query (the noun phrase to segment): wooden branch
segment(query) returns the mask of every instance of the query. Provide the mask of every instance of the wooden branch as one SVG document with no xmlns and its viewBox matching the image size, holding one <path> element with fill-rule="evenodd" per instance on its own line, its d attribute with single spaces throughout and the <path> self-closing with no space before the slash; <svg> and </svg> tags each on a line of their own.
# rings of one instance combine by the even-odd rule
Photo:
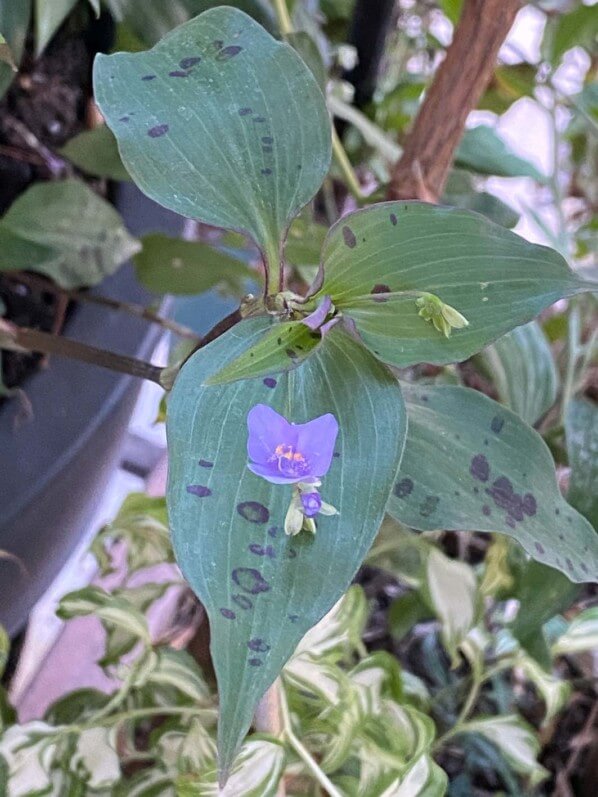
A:
<svg viewBox="0 0 598 797">
<path fill-rule="evenodd" d="M 494 72 L 498 52 L 512 25 L 520 6 L 520 0 L 465 0 L 461 17 L 445 59 L 438 69 L 405 142 L 403 153 L 394 170 L 388 195 L 389 199 L 418 199 L 435 202 L 441 196 L 455 152 L 463 133 L 468 115 L 476 107 Z"/>
</svg>

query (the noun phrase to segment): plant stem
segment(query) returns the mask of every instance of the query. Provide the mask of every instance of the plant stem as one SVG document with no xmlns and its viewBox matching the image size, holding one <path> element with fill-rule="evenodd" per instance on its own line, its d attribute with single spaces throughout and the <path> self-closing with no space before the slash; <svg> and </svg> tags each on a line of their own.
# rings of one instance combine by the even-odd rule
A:
<svg viewBox="0 0 598 797">
<path fill-rule="evenodd" d="M 283 726 L 283 733 L 288 743 L 304 763 L 313 776 L 330 797 L 343 797 L 342 793 L 332 783 L 294 733 L 291 719 L 284 689 L 281 684 L 280 693 L 281 711 Z"/>
<path fill-rule="evenodd" d="M 354 170 L 336 130 L 333 124 L 332 129 L 332 150 L 337 163 L 342 172 L 347 184 L 348 189 L 355 199 L 361 203 L 365 198 Z"/>
<path fill-rule="evenodd" d="M 0 322 L 0 342 L 4 348 L 20 351 L 34 352 L 62 356 L 102 367 L 113 371 L 147 379 L 161 385 L 160 377 L 163 369 L 141 360 L 107 351 L 60 336 L 34 329 L 19 327 L 8 322 Z"/>
<path fill-rule="evenodd" d="M 281 33 L 284 37 L 293 32 L 292 22 L 288 10 L 286 3 L 286 0 L 274 0 L 274 5 Z"/>
<path fill-rule="evenodd" d="M 73 301 L 100 305 L 144 319 L 156 324 L 174 333 L 183 338 L 199 341 L 199 336 L 191 329 L 168 319 L 141 305 L 119 301 L 108 297 L 100 296 L 76 290 L 70 290 L 61 288 L 45 278 L 35 275 L 18 272 L 4 274 L 5 279 L 25 285 L 34 289 L 51 293 L 57 296 L 63 296 Z"/>
<path fill-rule="evenodd" d="M 268 690 L 259 702 L 255 712 L 254 727 L 257 732 L 268 733 L 276 737 L 282 737 L 284 728 L 283 730 L 281 699 L 282 685 L 278 679 Z M 286 790 L 284 781 L 284 777 L 282 777 L 277 788 L 276 797 L 286 797 Z"/>
</svg>

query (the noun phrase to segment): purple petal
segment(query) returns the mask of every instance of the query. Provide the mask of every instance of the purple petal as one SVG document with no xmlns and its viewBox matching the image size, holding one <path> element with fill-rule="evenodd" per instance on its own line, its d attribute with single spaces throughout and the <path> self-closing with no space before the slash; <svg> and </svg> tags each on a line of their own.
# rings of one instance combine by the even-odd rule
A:
<svg viewBox="0 0 598 797">
<path fill-rule="evenodd" d="M 247 415 L 248 435 L 247 449 L 249 457 L 256 463 L 265 464 L 272 458 L 278 445 L 292 445 L 296 442 L 297 433 L 294 427 L 285 418 L 270 407 L 263 404 L 256 404 Z"/>
<path fill-rule="evenodd" d="M 334 415 L 329 413 L 303 424 L 297 425 L 297 450 L 301 452 L 310 465 L 309 476 L 322 477 L 330 467 L 339 426 Z"/>
<path fill-rule="evenodd" d="M 314 492 L 310 493 L 301 493 L 301 501 L 304 515 L 308 517 L 313 517 L 318 514 L 321 508 L 322 502 L 321 498 L 318 492 Z"/>
<path fill-rule="evenodd" d="M 322 325 L 331 309 L 332 303 L 330 296 L 326 295 L 323 299 L 318 307 L 311 314 L 300 321 L 311 329 L 315 331 Z"/>
<path fill-rule="evenodd" d="M 296 483 L 300 481 L 305 481 L 301 476 L 286 476 L 280 472 L 277 461 L 265 464 L 260 464 L 248 463 L 247 466 L 253 473 L 261 477 L 274 484 L 289 484 Z"/>
</svg>

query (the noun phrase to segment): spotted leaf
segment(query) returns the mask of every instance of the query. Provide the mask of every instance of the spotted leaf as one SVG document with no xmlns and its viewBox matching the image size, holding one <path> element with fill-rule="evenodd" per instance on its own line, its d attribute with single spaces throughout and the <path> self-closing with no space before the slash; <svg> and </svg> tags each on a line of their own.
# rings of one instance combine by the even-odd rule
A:
<svg viewBox="0 0 598 797">
<path fill-rule="evenodd" d="M 566 502 L 560 494 L 550 453 L 540 436 L 514 413 L 475 391 L 459 387 L 404 386 L 403 390 L 408 410 L 409 432 L 401 468 L 387 509 L 396 519 L 418 530 L 446 529 L 502 532 L 516 539 L 533 558 L 561 571 L 575 582 L 598 580 L 598 537 L 588 522 Z"/>
<path fill-rule="evenodd" d="M 245 13 L 230 7 L 215 7 L 175 29 L 149 51 L 96 57 L 94 78 L 97 103 L 117 138 L 124 165 L 137 185 L 155 201 L 181 214 L 212 225 L 245 232 L 258 244 L 271 270 L 278 267 L 282 239 L 291 220 L 317 191 L 329 167 L 331 148 L 330 124 L 324 98 L 308 67 L 289 45 L 277 41 Z"/>
<path fill-rule="evenodd" d="M 266 318 L 249 319 L 192 356 L 180 372 L 168 403 L 167 427 L 170 465 L 167 499 L 175 553 L 182 571 L 208 611 L 211 628 L 211 650 L 218 679 L 220 698 L 219 752 L 221 773 L 226 775 L 250 723 L 256 703 L 280 671 L 305 633 L 325 615 L 347 588 L 376 535 L 400 461 L 405 433 L 405 413 L 398 384 L 384 367 L 342 329 L 335 327 L 309 359 L 293 370 L 269 379 L 258 378 L 224 385 L 206 386 L 206 381 L 221 365 L 233 360 L 258 340 L 271 322 Z M 340 426 L 333 463 L 320 488 L 323 498 L 339 510 L 338 516 L 317 516 L 317 533 L 302 532 L 294 538 L 284 535 L 283 526 L 293 487 L 272 484 L 247 469 L 247 414 L 258 403 L 266 404 L 298 424 L 331 412 Z"/>
<path fill-rule="evenodd" d="M 559 298 L 587 290 L 586 284 L 576 277 L 558 253 L 546 247 L 531 244 L 508 230 L 473 212 L 417 202 L 388 202 L 378 204 L 344 217 L 330 230 L 322 251 L 324 278 L 320 293 L 330 295 L 336 307 L 352 318 L 365 343 L 381 360 L 400 368 L 425 361 L 441 364 L 465 359 L 513 328 L 528 321 Z M 453 331 L 447 338 L 420 316 L 414 292 L 430 292 L 464 316 L 470 325 Z"/>
</svg>

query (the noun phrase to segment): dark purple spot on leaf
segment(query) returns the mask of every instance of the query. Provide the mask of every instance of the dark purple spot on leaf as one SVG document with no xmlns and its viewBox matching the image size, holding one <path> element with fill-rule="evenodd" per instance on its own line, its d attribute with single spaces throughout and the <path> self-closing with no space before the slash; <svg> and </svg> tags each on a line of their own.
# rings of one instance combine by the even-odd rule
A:
<svg viewBox="0 0 598 797">
<path fill-rule="evenodd" d="M 539 542 L 534 542 L 534 546 L 538 554 L 542 555 L 546 552 L 544 548 Z"/>
<path fill-rule="evenodd" d="M 236 45 L 230 45 L 220 50 L 216 56 L 216 60 L 223 61 L 228 60 L 234 57 L 240 53 L 244 49 L 240 46 Z"/>
<path fill-rule="evenodd" d="M 427 394 L 423 394 L 420 396 L 420 400 L 424 402 L 428 402 L 429 401 L 429 397 Z"/>
<path fill-rule="evenodd" d="M 278 535 L 279 531 L 279 527 L 275 526 L 273 526 L 268 529 L 268 535 L 272 538 L 276 538 Z"/>
<path fill-rule="evenodd" d="M 490 470 L 489 464 L 487 458 L 482 454 L 478 454 L 472 458 L 470 466 L 470 472 L 473 477 L 474 478 L 479 481 L 484 482 L 488 481 Z"/>
<path fill-rule="evenodd" d="M 480 493 L 479 492 L 479 488 L 476 486 L 474 486 L 473 491 L 476 494 Z"/>
<path fill-rule="evenodd" d="M 261 169 L 261 174 L 264 175 L 271 175 L 273 172 L 271 168 L 263 168 L 265 169 Z"/>
<path fill-rule="evenodd" d="M 183 78 L 185 78 L 189 76 L 189 72 L 182 70 L 174 70 L 168 73 L 170 77 Z"/>
<path fill-rule="evenodd" d="M 569 571 L 572 572 L 574 568 L 571 560 L 569 559 L 571 558 L 566 558 L 566 566 Z"/>
<path fill-rule="evenodd" d="M 234 619 L 237 617 L 236 616 L 235 612 L 227 608 L 220 608 L 220 612 L 222 616 L 228 619 Z"/>
<path fill-rule="evenodd" d="M 495 434 L 499 434 L 501 432 L 504 425 L 504 420 L 498 416 L 493 416 L 491 423 L 491 429 Z"/>
<path fill-rule="evenodd" d="M 182 59 L 179 63 L 181 69 L 187 70 L 201 62 L 201 56 L 189 56 L 191 57 L 186 57 Z"/>
<path fill-rule="evenodd" d="M 531 493 L 526 493 L 523 497 L 522 502 L 522 506 L 523 512 L 527 515 L 531 517 L 535 515 L 537 510 L 537 503 L 535 498 Z"/>
<path fill-rule="evenodd" d="M 247 596 L 240 594 L 236 594 L 232 596 L 232 601 L 243 610 L 248 610 L 253 607 L 253 603 Z"/>
<path fill-rule="evenodd" d="M 126 115 L 119 118 L 120 123 L 121 122 L 128 122 L 130 118 L 128 115 Z"/>
<path fill-rule="evenodd" d="M 273 143 L 274 139 L 270 136 L 263 136 L 261 139 L 262 143 L 269 145 L 270 145 Z"/>
<path fill-rule="evenodd" d="M 489 441 L 486 437 L 484 440 L 484 445 L 487 446 L 489 445 Z"/>
<path fill-rule="evenodd" d="M 273 148 L 270 146 L 264 146 L 263 145 L 262 150 L 265 154 L 269 154 L 273 152 Z"/>
<path fill-rule="evenodd" d="M 248 107 L 246 107 L 239 109 L 239 112 L 238 112 L 240 116 L 244 116 L 252 114 L 252 109 Z"/>
<path fill-rule="evenodd" d="M 334 458 L 339 458 L 341 456 L 340 453 L 341 452 L 334 452 L 333 455 Z"/>
<path fill-rule="evenodd" d="M 195 495 L 201 498 L 207 497 L 211 495 L 212 491 L 207 486 L 196 484 L 192 485 L 189 485 L 186 487 L 186 491 L 191 494 Z"/>
<path fill-rule="evenodd" d="M 203 459 L 198 460 L 198 465 L 204 468 L 212 468 L 213 466 L 213 462 Z"/>
<path fill-rule="evenodd" d="M 260 544 L 256 543 L 252 543 L 248 546 L 248 550 L 252 553 L 259 556 L 266 556 L 270 558 L 275 558 L 276 554 L 274 548 L 270 545 L 264 546 Z"/>
<path fill-rule="evenodd" d="M 409 478 L 404 478 L 395 484 L 394 491 L 395 496 L 399 498 L 404 498 L 410 495 L 413 490 L 414 485 L 413 481 Z"/>
<path fill-rule="evenodd" d="M 245 567 L 240 567 L 232 570 L 232 579 L 244 592 L 256 595 L 270 590 L 270 586 L 257 569 Z"/>
<path fill-rule="evenodd" d="M 391 292 L 391 290 L 389 286 L 385 284 L 377 284 L 373 286 L 370 292 L 374 298 L 374 301 L 379 302 L 385 302 L 389 300 L 384 295 L 376 296 L 379 294 L 387 294 Z"/>
<path fill-rule="evenodd" d="M 148 130 L 148 136 L 155 138 L 161 137 L 167 133 L 169 129 L 169 124 L 162 124 L 153 127 Z"/>
<path fill-rule="evenodd" d="M 580 566 L 582 570 L 585 574 L 589 574 L 589 570 L 587 566 L 583 561 Z"/>
<path fill-rule="evenodd" d="M 482 506 L 482 511 L 485 516 L 489 516 L 491 514 L 491 510 L 489 506 L 485 504 L 485 505 Z"/>
<path fill-rule="evenodd" d="M 299 615 L 295 614 L 292 614 L 288 616 L 288 618 L 289 620 L 294 623 L 295 622 L 299 619 Z"/>
<path fill-rule="evenodd" d="M 345 243 L 347 247 L 352 248 L 356 246 L 357 242 L 356 238 L 352 230 L 347 226 L 343 226 L 342 231 L 343 238 Z"/>
<path fill-rule="evenodd" d="M 270 645 L 266 643 L 263 639 L 259 638 L 250 639 L 247 645 L 249 649 L 255 652 L 259 652 L 263 653 L 270 650 Z"/>
<path fill-rule="evenodd" d="M 262 123 L 266 121 L 265 117 L 261 116 L 256 116 L 258 117 L 254 117 L 254 122 L 258 123 Z"/>
<path fill-rule="evenodd" d="M 507 515 L 505 519 L 505 523 L 511 528 L 513 529 L 516 527 L 516 523 L 515 519 L 511 516 Z"/>
<path fill-rule="evenodd" d="M 297 551 L 293 548 L 288 548 L 286 554 L 286 558 L 290 559 L 294 559 L 297 555 Z"/>
<path fill-rule="evenodd" d="M 263 379 L 263 383 L 266 387 L 271 388 L 275 388 L 277 384 L 277 380 L 271 377 L 267 377 Z"/>
<path fill-rule="evenodd" d="M 157 75 L 153 74 L 148 74 L 143 76 L 142 76 L 141 80 L 146 81 L 151 81 L 155 79 Z"/>
<path fill-rule="evenodd" d="M 223 47 L 224 43 L 223 40 L 214 40 L 213 42 L 212 40 L 212 45 L 215 50 L 219 50 Z"/>
<path fill-rule="evenodd" d="M 419 514 L 424 517 L 428 517 L 436 511 L 440 498 L 436 496 L 427 496 L 420 506 Z"/>
<path fill-rule="evenodd" d="M 238 503 L 237 508 L 238 513 L 244 518 L 250 522 L 258 524 L 266 523 L 269 519 L 269 510 L 261 503 L 253 501 Z"/>
<path fill-rule="evenodd" d="M 285 350 L 285 354 L 291 359 L 296 360 L 298 356 L 297 354 L 293 349 L 288 348 Z"/>
<path fill-rule="evenodd" d="M 393 226 L 397 226 L 397 220 L 398 222 L 396 214 L 392 213 L 390 215 L 390 220 Z"/>
<path fill-rule="evenodd" d="M 253 657 L 248 660 L 248 664 L 253 667 L 258 667 L 262 665 L 262 661 L 258 658 L 257 657 Z"/>
</svg>

